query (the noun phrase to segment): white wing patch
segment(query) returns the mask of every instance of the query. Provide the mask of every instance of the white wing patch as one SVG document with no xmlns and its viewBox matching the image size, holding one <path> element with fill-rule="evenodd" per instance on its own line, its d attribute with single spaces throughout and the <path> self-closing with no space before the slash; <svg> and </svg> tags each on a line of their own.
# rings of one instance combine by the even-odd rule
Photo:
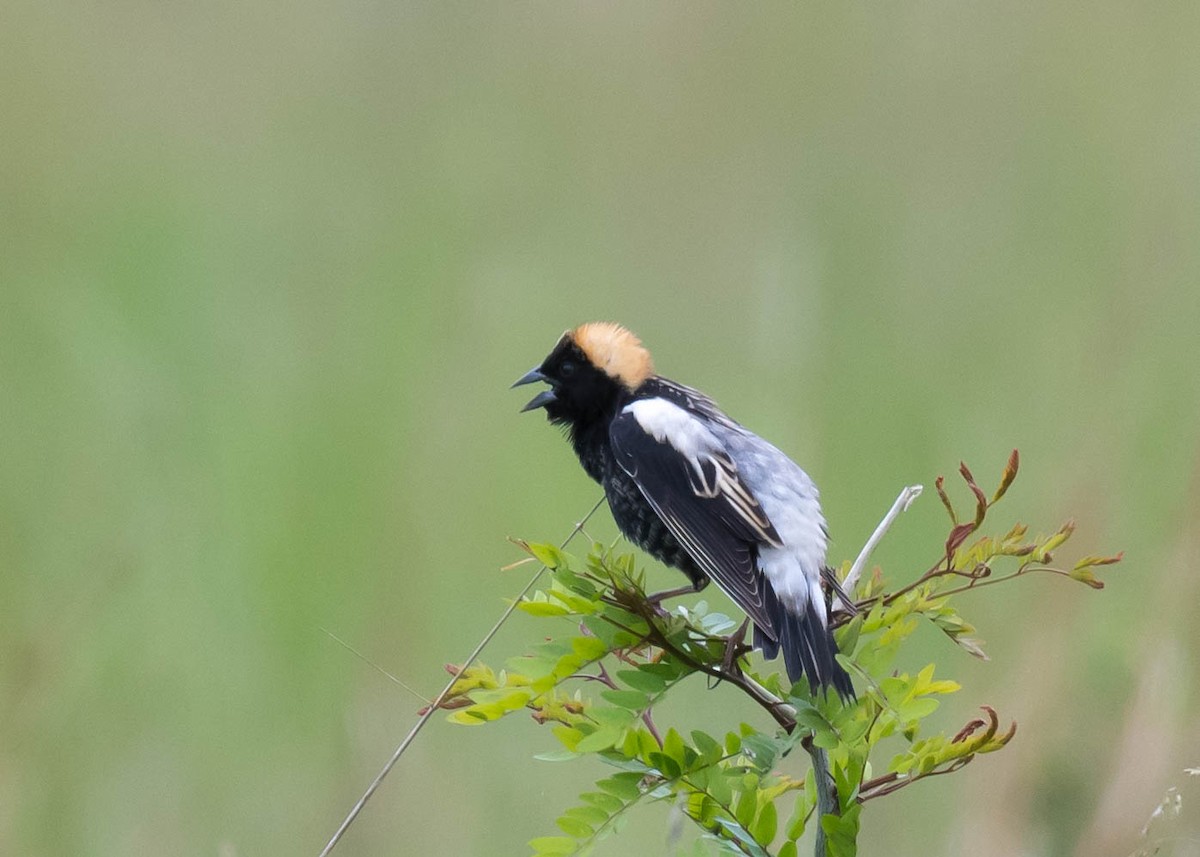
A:
<svg viewBox="0 0 1200 857">
<path fill-rule="evenodd" d="M 683 457 L 689 466 L 689 485 L 697 498 L 712 499 L 723 498 L 742 519 L 753 528 L 761 542 L 768 546 L 783 547 L 769 519 L 758 502 L 739 477 L 737 467 L 720 440 L 702 421 L 674 403 L 657 397 L 634 401 L 622 410 L 633 416 L 644 431 L 660 443 L 666 442 Z"/>
<path fill-rule="evenodd" d="M 721 444 L 708 428 L 682 408 L 664 399 L 655 397 L 636 401 L 626 406 L 622 412 L 633 415 L 643 430 L 660 442 L 667 442 L 678 452 L 694 462 L 702 456 L 722 449 Z"/>
</svg>

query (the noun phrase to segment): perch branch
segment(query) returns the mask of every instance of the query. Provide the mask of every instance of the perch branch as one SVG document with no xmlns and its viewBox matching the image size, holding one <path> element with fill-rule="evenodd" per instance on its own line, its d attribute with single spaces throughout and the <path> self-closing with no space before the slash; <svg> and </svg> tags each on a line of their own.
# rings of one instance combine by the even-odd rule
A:
<svg viewBox="0 0 1200 857">
<path fill-rule="evenodd" d="M 455 674 L 427 708 L 356 803 L 320 853 L 320 857 L 329 855 L 386 777 L 421 730 L 451 693 L 459 678 Z M 547 568 L 542 564 L 520 593 L 511 602 L 491 629 L 481 640 L 461 666 L 461 671 L 471 666 L 515 610 L 517 606 L 533 588 Z M 576 523 L 571 532 L 561 544 L 560 549 L 565 548 L 575 537 L 604 502 L 603 496 L 581 520 Z"/>
</svg>

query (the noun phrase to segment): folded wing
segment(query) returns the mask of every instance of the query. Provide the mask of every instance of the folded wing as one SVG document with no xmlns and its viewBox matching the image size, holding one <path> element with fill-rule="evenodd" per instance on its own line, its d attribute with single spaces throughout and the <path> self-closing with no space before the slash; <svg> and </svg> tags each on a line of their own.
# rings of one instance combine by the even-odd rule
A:
<svg viewBox="0 0 1200 857">
<path fill-rule="evenodd" d="M 625 407 L 610 426 L 610 441 L 618 462 L 638 486 L 645 498 L 698 566 L 748 614 L 762 632 L 777 640 L 764 591 L 766 584 L 756 562 L 760 546 L 782 546 L 781 539 L 762 508 L 739 477 L 736 466 L 716 436 L 698 418 L 680 406 L 661 398 L 642 399 Z"/>
</svg>

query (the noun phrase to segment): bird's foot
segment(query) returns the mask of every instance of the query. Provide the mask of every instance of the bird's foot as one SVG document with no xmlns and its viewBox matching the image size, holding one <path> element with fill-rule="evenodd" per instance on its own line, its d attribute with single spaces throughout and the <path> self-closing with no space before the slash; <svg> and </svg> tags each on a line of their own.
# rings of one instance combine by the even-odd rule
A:
<svg viewBox="0 0 1200 857">
<path fill-rule="evenodd" d="M 645 600 L 649 603 L 656 605 L 660 605 L 662 601 L 667 599 L 699 592 L 708 586 L 709 580 L 706 578 L 699 582 L 687 585 L 646 595 Z"/>
<path fill-rule="evenodd" d="M 750 620 L 747 616 L 736 631 L 727 638 L 722 663 L 722 671 L 731 675 L 738 675 L 742 672 L 738 662 L 741 656 L 749 650 L 745 645 L 745 638 Z"/>
<path fill-rule="evenodd" d="M 708 583 L 707 578 L 699 584 L 690 585 L 662 591 L 645 596 L 645 600 L 659 617 L 665 617 L 669 615 L 669 611 L 662 606 L 661 602 L 668 599 L 701 591 Z"/>
</svg>

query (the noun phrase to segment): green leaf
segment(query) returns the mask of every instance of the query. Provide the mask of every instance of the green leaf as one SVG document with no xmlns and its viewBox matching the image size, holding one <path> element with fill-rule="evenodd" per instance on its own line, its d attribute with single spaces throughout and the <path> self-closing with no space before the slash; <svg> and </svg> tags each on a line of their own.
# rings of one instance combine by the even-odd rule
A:
<svg viewBox="0 0 1200 857">
<path fill-rule="evenodd" d="M 622 809 L 625 804 L 621 799 L 611 794 L 604 792 L 585 792 L 579 797 L 583 801 L 593 805 L 602 811 L 610 815 Z"/>
<path fill-rule="evenodd" d="M 572 648 L 575 653 L 587 661 L 596 660 L 606 655 L 608 650 L 603 641 L 593 637 L 574 637 L 571 642 Z"/>
<path fill-rule="evenodd" d="M 566 750 L 554 751 L 536 754 L 533 758 L 536 760 L 548 762 L 558 762 L 571 760 L 579 757 L 579 754 Z"/>
<path fill-rule="evenodd" d="M 575 752 L 580 754 L 597 752 L 608 749 L 623 738 L 623 729 L 611 727 L 601 727 L 581 739 L 574 747 Z"/>
<path fill-rule="evenodd" d="M 564 815 L 556 819 L 556 823 L 565 833 L 578 839 L 583 839 L 591 836 L 593 832 L 592 826 L 572 816 Z"/>
<path fill-rule="evenodd" d="M 734 807 L 734 816 L 738 823 L 749 832 L 750 827 L 754 820 L 757 810 L 757 794 L 755 790 L 744 790 L 739 796 Z"/>
<path fill-rule="evenodd" d="M 621 772 L 611 777 L 597 781 L 596 785 L 605 792 L 627 802 L 640 797 L 641 793 L 639 786 L 643 775 L 633 772 Z"/>
<path fill-rule="evenodd" d="M 733 799 L 735 787 L 740 779 L 733 770 L 723 767 L 716 767 L 709 770 L 708 790 L 713 799 L 724 806 L 728 806 Z"/>
<path fill-rule="evenodd" d="M 857 857 L 856 840 L 858 829 L 858 816 L 861 809 L 861 804 L 853 804 L 846 810 L 842 816 L 828 815 L 822 816 L 820 822 L 827 835 L 827 847 L 830 857 Z"/>
<path fill-rule="evenodd" d="M 537 543 L 524 543 L 524 545 L 533 556 L 540 562 L 548 568 L 555 569 L 564 564 L 566 558 L 562 551 L 554 545 Z"/>
<path fill-rule="evenodd" d="M 812 706 L 802 707 L 798 705 L 795 717 L 798 724 L 804 726 L 813 731 L 823 730 L 828 731 L 832 729 L 832 726 L 822 713 Z M 886 687 L 889 679 L 884 679 L 883 687 Z"/>
<path fill-rule="evenodd" d="M 698 750 L 706 764 L 712 764 L 723 755 L 723 748 L 714 738 L 703 732 L 698 730 L 692 730 L 691 735 L 693 744 Z"/>
<path fill-rule="evenodd" d="M 687 796 L 685 811 L 689 816 L 705 826 L 710 825 L 717 809 L 716 803 L 706 794 L 702 792 L 693 792 Z"/>
<path fill-rule="evenodd" d="M 576 844 L 573 839 L 559 836 L 541 837 L 531 840 L 528 844 L 533 848 L 535 855 L 542 857 L 559 857 L 572 854 L 576 851 Z"/>
<path fill-rule="evenodd" d="M 623 735 L 623 737 L 619 745 L 613 749 L 613 751 L 628 759 L 636 759 L 639 755 L 639 739 L 638 730 L 634 729 L 625 729 Z"/>
<path fill-rule="evenodd" d="M 533 696 L 530 692 L 523 690 L 518 690 L 504 695 L 496 700 L 496 704 L 500 706 L 506 713 L 512 711 L 524 708 Z"/>
<path fill-rule="evenodd" d="M 724 614 L 718 613 L 710 613 L 702 618 L 699 624 L 706 633 L 713 635 L 719 635 L 731 630 L 737 626 L 738 622 Z"/>
<path fill-rule="evenodd" d="M 1103 589 L 1105 584 L 1096 577 L 1089 567 L 1075 567 L 1068 574 L 1073 579 L 1083 583 L 1094 589 Z"/>
<path fill-rule="evenodd" d="M 604 824 L 608 821 L 610 814 L 591 804 L 573 807 L 563 814 L 572 817 L 594 828 L 598 827 Z"/>
<path fill-rule="evenodd" d="M 923 693 L 930 694 L 949 694 L 961 690 L 961 685 L 955 681 L 949 680 L 940 680 L 931 683 Z"/>
<path fill-rule="evenodd" d="M 1070 538 L 1076 526 L 1073 520 L 1068 520 L 1061 528 L 1036 547 L 1031 556 L 1033 561 L 1039 563 L 1049 562 L 1052 558 L 1052 553 Z"/>
<path fill-rule="evenodd" d="M 946 694 L 958 691 L 961 687 L 957 682 L 946 680 L 933 680 L 935 665 L 930 664 L 921 670 L 916 679 L 911 692 L 912 696 L 922 696 L 936 694 Z"/>
<path fill-rule="evenodd" d="M 563 616 L 568 615 L 571 611 L 563 605 L 545 601 L 523 601 L 518 604 L 518 608 L 529 615 L 545 617 L 548 616 Z"/>
<path fill-rule="evenodd" d="M 461 725 L 472 726 L 483 725 L 491 720 L 484 711 L 480 710 L 478 706 L 472 706 L 472 707 L 453 712 L 447 718 L 450 722 Z"/>
<path fill-rule="evenodd" d="M 613 609 L 612 606 L 597 602 L 595 606 L 595 612 L 579 617 L 582 623 L 592 635 L 601 640 L 609 650 L 629 647 L 637 642 L 638 636 L 622 628 L 618 628 L 608 620 Z"/>
<path fill-rule="evenodd" d="M 683 770 L 682 765 L 673 758 L 662 752 L 655 751 L 647 754 L 647 758 L 650 763 L 667 778 L 672 778 L 680 776 Z"/>
<path fill-rule="evenodd" d="M 664 738 L 663 747 L 663 752 L 678 763 L 681 768 L 687 767 L 688 763 L 685 746 L 681 736 L 674 728 L 670 728 Z"/>
<path fill-rule="evenodd" d="M 775 763 L 779 749 L 777 744 L 770 738 L 760 733 L 755 733 L 742 738 L 742 746 L 743 752 L 748 752 L 752 758 L 754 766 L 759 771 L 764 773 L 770 770 Z"/>
<path fill-rule="evenodd" d="M 652 663 L 640 664 L 637 671 L 657 676 L 668 682 L 672 681 L 682 676 L 687 672 L 686 668 L 673 659 L 669 659 Z"/>
<path fill-rule="evenodd" d="M 636 712 L 640 712 L 649 706 L 650 700 L 645 693 L 635 690 L 603 690 L 599 696 L 617 706 Z"/>
<path fill-rule="evenodd" d="M 813 797 L 808 794 L 808 783 L 806 780 L 806 788 L 798 794 L 793 811 L 791 820 L 786 830 L 786 835 L 789 840 L 797 840 L 804 834 L 808 815 L 813 806 Z M 814 776 L 809 776 L 807 780 L 812 781 Z"/>
<path fill-rule="evenodd" d="M 663 692 L 667 687 L 667 681 L 660 675 L 639 668 L 635 670 L 621 670 L 616 673 L 617 678 L 630 687 L 648 694 L 657 694 Z"/>
<path fill-rule="evenodd" d="M 747 854 L 751 857 L 771 857 L 749 834 L 742 825 L 733 820 L 718 816 L 714 820 L 724 833 L 739 844 L 740 848 L 727 853 L 735 854 Z"/>
<path fill-rule="evenodd" d="M 615 728 L 623 731 L 632 725 L 636 719 L 636 714 L 626 709 L 606 707 L 589 708 L 588 714 L 592 721 L 599 726 Z"/>
<path fill-rule="evenodd" d="M 592 593 L 596 591 L 594 586 L 584 578 L 577 574 L 565 565 L 561 565 L 551 570 L 553 579 L 565 588 L 574 591 L 578 590 L 585 587 L 591 589 Z"/>
<path fill-rule="evenodd" d="M 760 808 L 752 824 L 749 828 L 750 832 L 757 841 L 765 846 L 770 845 L 777 833 L 778 823 L 776 806 L 773 801 L 767 800 Z"/>
<path fill-rule="evenodd" d="M 552 729 L 553 733 L 567 749 L 573 751 L 584 735 L 579 729 L 560 724 Z"/>
<path fill-rule="evenodd" d="M 573 613 L 585 615 L 595 613 L 602 608 L 600 603 L 590 598 L 586 598 L 575 593 L 552 588 L 547 595 L 559 601 Z"/>
<path fill-rule="evenodd" d="M 844 626 L 835 631 L 835 637 L 840 652 L 853 653 L 857 647 L 864 624 L 864 618 L 861 614 L 854 617 Z"/>
<path fill-rule="evenodd" d="M 820 731 L 813 734 L 813 744 L 818 747 L 828 750 L 834 750 L 840 745 L 840 741 L 837 735 L 831 731 Z"/>
<path fill-rule="evenodd" d="M 646 728 L 636 730 L 639 754 L 645 758 L 649 753 L 657 751 L 659 746 L 654 736 Z"/>
</svg>

